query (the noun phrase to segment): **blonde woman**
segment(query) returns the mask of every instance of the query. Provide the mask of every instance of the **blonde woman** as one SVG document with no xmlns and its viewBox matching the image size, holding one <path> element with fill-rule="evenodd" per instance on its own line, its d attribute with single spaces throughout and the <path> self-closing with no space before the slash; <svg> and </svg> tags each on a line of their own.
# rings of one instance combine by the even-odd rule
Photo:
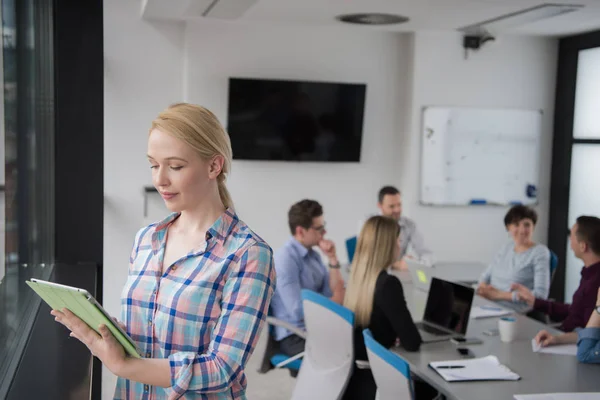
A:
<svg viewBox="0 0 600 400">
<path fill-rule="evenodd" d="M 203 107 L 181 103 L 167 108 L 152 122 L 148 143 L 148 157 L 154 185 L 172 213 L 164 220 L 141 229 L 137 234 L 130 260 L 129 273 L 122 295 L 122 319 L 127 331 L 143 354 L 141 359 L 126 357 L 123 349 L 105 326 L 100 326 L 101 336 L 67 310 L 53 312 L 57 320 L 72 331 L 71 335 L 81 341 L 118 377 L 115 399 L 245 399 L 246 380 L 244 368 L 255 346 L 266 315 L 275 284 L 275 277 L 271 248 L 237 217 L 224 181 L 231 168 L 232 154 L 229 137 L 215 116 Z"/>
<path fill-rule="evenodd" d="M 389 349 L 399 337 L 401 346 L 410 351 L 417 351 L 421 343 L 421 337 L 413 321 L 404 297 L 402 285 L 397 278 L 387 273 L 387 268 L 391 266 L 397 258 L 400 250 L 400 228 L 397 222 L 390 218 L 382 216 L 374 216 L 367 220 L 361 231 L 352 263 L 350 279 L 346 289 L 344 305 L 355 313 L 356 326 L 354 343 L 356 360 L 368 360 L 361 331 L 368 327 L 377 341 Z M 375 398 L 376 386 L 370 370 L 355 369 L 343 399 L 359 399 L 366 400 Z"/>
</svg>

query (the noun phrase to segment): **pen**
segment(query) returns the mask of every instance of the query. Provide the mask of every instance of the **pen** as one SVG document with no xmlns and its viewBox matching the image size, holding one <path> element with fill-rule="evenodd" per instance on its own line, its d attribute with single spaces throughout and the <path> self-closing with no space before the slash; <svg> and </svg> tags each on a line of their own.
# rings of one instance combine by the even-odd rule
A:
<svg viewBox="0 0 600 400">
<path fill-rule="evenodd" d="M 465 368 L 465 366 L 461 365 L 446 365 L 442 366 L 439 366 L 436 368 L 441 369 L 456 369 Z"/>
</svg>

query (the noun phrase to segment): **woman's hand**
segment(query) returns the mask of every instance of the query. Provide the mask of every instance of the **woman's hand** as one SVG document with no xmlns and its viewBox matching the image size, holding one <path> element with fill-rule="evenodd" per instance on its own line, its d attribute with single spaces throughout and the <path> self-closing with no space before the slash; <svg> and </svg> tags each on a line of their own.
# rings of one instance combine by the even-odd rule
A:
<svg viewBox="0 0 600 400">
<path fill-rule="evenodd" d="M 497 295 L 498 290 L 493 286 L 489 284 L 485 283 L 481 283 L 477 289 L 477 294 L 489 300 L 495 300 L 495 295 Z"/>
<path fill-rule="evenodd" d="M 535 343 L 542 347 L 546 347 L 559 344 L 559 342 L 556 335 L 554 335 L 545 330 L 541 330 L 535 337 Z"/>
<path fill-rule="evenodd" d="M 535 297 L 533 293 L 528 288 L 521 284 L 517 283 L 513 283 L 511 286 L 511 291 L 513 291 L 517 293 L 517 298 L 518 300 L 526 302 L 532 308 L 535 302 Z"/>
<path fill-rule="evenodd" d="M 55 318 L 56 321 L 62 324 L 71 331 L 70 336 L 77 339 L 87 346 L 93 355 L 100 359 L 103 364 L 115 375 L 119 375 L 118 371 L 122 368 L 126 359 L 126 355 L 124 350 L 120 343 L 116 340 L 108 328 L 103 324 L 99 326 L 100 335 L 93 330 L 83 321 L 66 308 L 61 311 L 54 309 L 51 313 Z"/>
</svg>

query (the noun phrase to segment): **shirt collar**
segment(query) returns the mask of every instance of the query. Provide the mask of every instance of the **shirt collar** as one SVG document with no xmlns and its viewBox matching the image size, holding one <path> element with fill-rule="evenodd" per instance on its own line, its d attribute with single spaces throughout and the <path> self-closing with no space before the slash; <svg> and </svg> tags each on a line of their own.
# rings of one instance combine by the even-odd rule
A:
<svg viewBox="0 0 600 400">
<path fill-rule="evenodd" d="M 229 207 L 213 224 L 207 231 L 205 239 L 207 243 L 213 238 L 222 244 L 231 232 L 239 220 L 235 212 Z M 152 248 L 154 252 L 157 252 L 161 247 L 165 239 L 168 227 L 180 216 L 180 213 L 176 212 L 171 214 L 161 221 L 157 223 L 154 231 L 152 235 Z"/>
<path fill-rule="evenodd" d="M 309 251 L 306 247 L 299 242 L 296 238 L 292 236 L 290 239 L 290 244 L 298 253 L 302 258 L 306 257 L 308 255 Z"/>
<path fill-rule="evenodd" d="M 588 278 L 600 274 L 600 262 L 598 262 L 598 263 L 590 265 L 589 267 L 585 268 L 582 269 L 581 274 L 583 278 Z"/>
</svg>

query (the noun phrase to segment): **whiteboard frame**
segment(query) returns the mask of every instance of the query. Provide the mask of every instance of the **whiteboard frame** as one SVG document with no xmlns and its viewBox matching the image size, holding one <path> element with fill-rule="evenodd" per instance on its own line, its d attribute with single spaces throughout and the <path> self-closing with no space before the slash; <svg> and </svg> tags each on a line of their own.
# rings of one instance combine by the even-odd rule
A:
<svg viewBox="0 0 600 400">
<path fill-rule="evenodd" d="M 420 155 L 419 162 L 419 184 L 418 188 L 419 194 L 419 206 L 441 208 L 439 207 L 458 208 L 485 207 L 504 208 L 511 207 L 516 204 L 488 202 L 484 204 L 477 204 L 463 203 L 465 204 L 451 203 L 442 204 L 427 202 L 423 202 L 423 176 L 424 148 L 425 114 L 428 109 L 438 109 L 440 108 L 455 109 L 489 110 L 496 111 L 527 111 L 539 113 L 541 118 L 540 131 L 540 139 L 538 151 L 538 162 L 541 162 L 541 139 L 543 135 L 544 124 L 543 117 L 545 113 L 543 109 L 539 108 L 523 108 L 501 107 L 496 108 L 492 107 L 472 106 L 455 105 L 451 106 L 447 105 L 427 105 L 421 107 L 419 129 L 419 151 Z M 536 188 L 538 192 L 535 198 L 535 202 L 526 204 L 525 205 L 530 207 L 534 207 L 540 205 L 539 196 L 539 183 L 541 175 L 541 167 L 538 171 L 538 184 Z"/>
</svg>

